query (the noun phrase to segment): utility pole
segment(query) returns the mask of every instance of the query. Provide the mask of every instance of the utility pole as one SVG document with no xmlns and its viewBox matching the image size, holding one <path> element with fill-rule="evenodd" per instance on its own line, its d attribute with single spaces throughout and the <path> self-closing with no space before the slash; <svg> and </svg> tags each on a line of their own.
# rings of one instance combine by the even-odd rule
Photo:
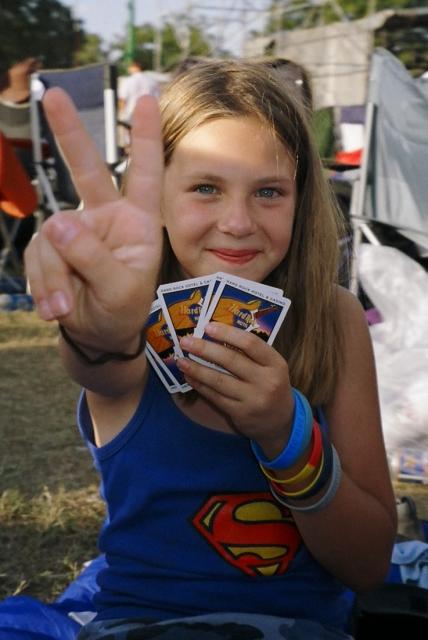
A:
<svg viewBox="0 0 428 640">
<path fill-rule="evenodd" d="M 135 56 L 136 43 L 135 40 L 135 0 L 128 0 L 127 3 L 128 20 L 127 21 L 127 44 L 125 56 L 127 62 L 130 62 Z"/>
<path fill-rule="evenodd" d="M 156 72 L 161 72 L 162 66 L 162 40 L 163 20 L 162 1 L 158 0 L 158 14 L 157 27 L 155 31 L 154 64 L 154 68 Z"/>
</svg>

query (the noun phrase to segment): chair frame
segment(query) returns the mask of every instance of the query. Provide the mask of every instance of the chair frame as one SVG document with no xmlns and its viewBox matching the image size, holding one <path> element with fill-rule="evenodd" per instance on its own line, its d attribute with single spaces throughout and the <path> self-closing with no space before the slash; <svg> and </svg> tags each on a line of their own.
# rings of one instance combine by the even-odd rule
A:
<svg viewBox="0 0 428 640">
<path fill-rule="evenodd" d="M 70 73 L 101 65 L 90 65 L 77 69 L 49 70 L 41 70 L 31 75 L 31 99 L 30 104 L 33 147 L 33 160 L 42 197 L 48 213 L 53 213 L 63 208 L 69 208 L 66 203 L 58 202 L 53 189 L 50 172 L 55 170 L 54 160 L 47 161 L 44 157 L 42 131 L 43 127 L 42 118 L 42 106 L 39 93 L 39 85 L 47 80 L 52 73 L 56 79 L 51 86 L 61 86 L 57 79 L 64 73 L 64 79 Z M 117 139 L 117 104 L 116 67 L 107 63 L 102 65 L 104 70 L 103 75 L 104 79 L 103 98 L 104 122 L 104 143 L 105 147 L 104 158 L 112 174 L 119 161 L 119 153 Z"/>
</svg>

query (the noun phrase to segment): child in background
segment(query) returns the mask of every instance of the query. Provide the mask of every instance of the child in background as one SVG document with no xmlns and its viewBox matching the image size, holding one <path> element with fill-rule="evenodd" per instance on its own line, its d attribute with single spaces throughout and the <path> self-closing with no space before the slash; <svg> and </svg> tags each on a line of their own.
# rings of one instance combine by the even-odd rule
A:
<svg viewBox="0 0 428 640">
<path fill-rule="evenodd" d="M 61 323 L 60 351 L 67 371 L 84 388 L 79 405 L 79 427 L 97 465 L 108 515 L 98 542 L 108 565 L 98 576 L 97 617 L 79 633 L 82 640 L 109 638 L 181 637 L 300 638 L 345 638 L 349 607 L 345 589 L 368 590 L 382 581 L 388 570 L 396 528 L 396 511 L 382 436 L 373 355 L 364 313 L 356 298 L 337 284 L 340 224 L 302 108 L 264 64 L 235 61 L 214 61 L 195 66 L 175 79 L 160 98 L 160 116 L 154 98 L 141 98 L 134 114 L 131 161 L 123 196 L 118 193 L 66 95 L 51 89 L 44 98 L 47 115 L 73 173 L 85 209 L 58 213 L 47 220 L 26 251 L 27 274 L 40 317 Z M 186 358 L 177 362 L 194 392 L 171 397 L 148 365 L 144 352 L 144 327 L 158 284 L 212 274 L 220 271 L 283 289 L 292 305 L 272 347 L 256 336 L 231 326 L 213 322 L 206 330 L 216 341 L 182 337 L 183 350 L 225 368 L 232 376 Z"/>
</svg>

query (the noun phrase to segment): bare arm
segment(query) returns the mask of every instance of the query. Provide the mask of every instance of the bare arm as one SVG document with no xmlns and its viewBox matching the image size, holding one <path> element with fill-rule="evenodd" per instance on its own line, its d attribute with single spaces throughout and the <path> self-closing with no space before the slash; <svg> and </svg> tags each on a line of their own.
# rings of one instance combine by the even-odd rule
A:
<svg viewBox="0 0 428 640">
<path fill-rule="evenodd" d="M 365 316 L 359 302 L 348 292 L 340 290 L 339 305 L 344 331 L 345 358 L 334 399 L 326 409 L 331 438 L 339 454 L 343 471 L 341 483 L 336 497 L 326 509 L 313 514 L 294 512 L 294 517 L 307 546 L 313 554 L 329 571 L 355 590 L 369 589 L 384 579 L 389 567 L 396 530 L 396 510 L 382 435 L 373 352 Z"/>
<path fill-rule="evenodd" d="M 66 211 L 55 214 L 45 222 L 26 250 L 25 262 L 32 293 L 40 315 L 44 320 L 60 322 L 70 337 L 89 356 L 107 352 L 134 353 L 153 300 L 162 249 L 162 232 L 160 218 L 160 194 L 163 166 L 163 158 L 159 114 L 156 102 L 151 98 L 143 98 L 137 105 L 131 154 L 132 158 L 125 197 L 117 192 L 104 162 L 99 156 L 93 143 L 83 128 L 71 101 L 62 91 L 55 89 L 47 92 L 44 101 L 48 119 L 70 168 L 74 182 L 84 204 L 83 211 Z M 88 397 L 96 428 L 98 442 L 105 442 L 125 425 L 143 390 L 147 367 L 144 355 L 127 362 L 112 362 L 102 365 L 89 365 L 61 340 L 60 351 L 65 367 L 75 381 L 90 391 Z"/>
</svg>

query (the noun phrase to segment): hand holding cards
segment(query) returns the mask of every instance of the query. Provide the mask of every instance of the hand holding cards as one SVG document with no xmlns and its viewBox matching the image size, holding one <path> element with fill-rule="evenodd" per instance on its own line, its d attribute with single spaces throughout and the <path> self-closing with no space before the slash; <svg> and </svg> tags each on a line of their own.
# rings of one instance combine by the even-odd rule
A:
<svg viewBox="0 0 428 640">
<path fill-rule="evenodd" d="M 182 373 L 175 364 L 178 357 L 189 357 L 209 367 L 228 373 L 216 364 L 202 360 L 183 351 L 180 345 L 179 338 L 190 334 L 205 340 L 214 340 L 205 333 L 205 326 L 210 322 L 220 322 L 256 334 L 271 346 L 284 319 L 291 301 L 284 297 L 282 290 L 220 272 L 209 276 L 186 280 L 160 286 L 157 291 L 158 297 L 152 306 L 147 323 L 147 337 L 146 354 L 150 363 L 167 389 L 172 393 L 189 391 L 191 387 L 186 383 Z"/>
</svg>

